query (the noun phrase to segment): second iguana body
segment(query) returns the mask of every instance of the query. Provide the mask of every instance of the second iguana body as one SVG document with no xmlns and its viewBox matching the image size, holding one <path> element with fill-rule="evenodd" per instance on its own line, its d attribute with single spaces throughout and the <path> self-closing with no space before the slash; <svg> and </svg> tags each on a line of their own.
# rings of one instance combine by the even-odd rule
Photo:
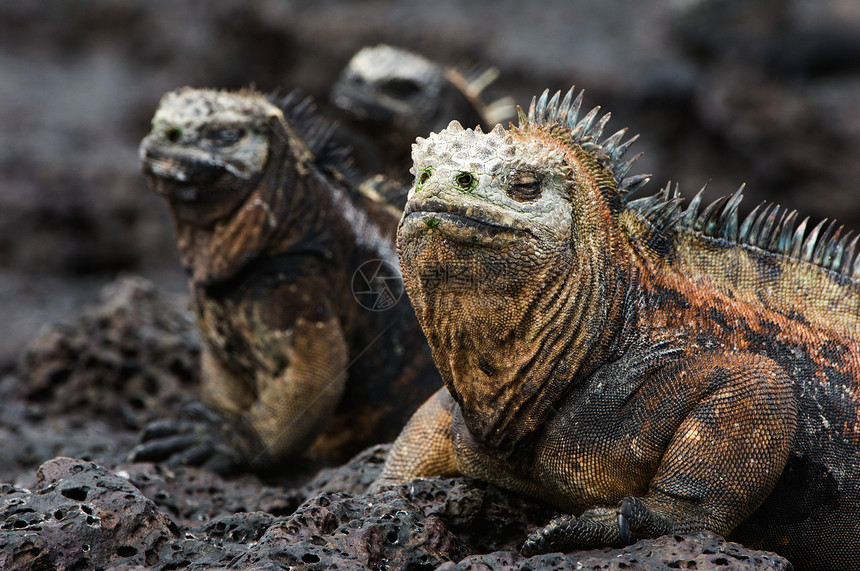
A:
<svg viewBox="0 0 860 571">
<path fill-rule="evenodd" d="M 543 94 L 509 131 L 498 126 L 487 134 L 455 124 L 413 145 L 415 182 L 398 231 L 398 248 L 406 287 L 446 385 L 419 410 L 396 441 L 378 486 L 418 476 L 464 474 L 543 499 L 565 513 L 527 538 L 524 553 L 624 544 L 639 538 L 708 529 L 753 546 L 783 553 L 800 568 L 845 569 L 860 558 L 860 263 L 855 235 L 829 224 L 812 229 L 782 208 L 768 204 L 739 220 L 740 191 L 702 209 L 699 194 L 687 208 L 669 186 L 655 195 L 633 201 L 630 196 L 648 177 L 626 175 L 633 162 L 622 158 L 632 139 L 622 143 L 623 130 L 601 141 L 608 114 L 598 120 L 597 109 L 578 119 L 581 97 Z"/>
<path fill-rule="evenodd" d="M 362 192 L 354 181 L 344 152 L 331 143 L 331 125 L 316 115 L 310 103 L 294 93 L 279 102 L 250 91 L 231 92 L 188 88 L 165 94 L 153 119 L 152 130 L 140 145 L 143 168 L 153 190 L 168 201 L 192 295 L 192 302 L 203 341 L 202 362 L 203 399 L 210 408 L 193 410 L 183 422 L 167 421 L 148 427 L 135 459 L 201 464 L 222 470 L 269 466 L 299 455 L 309 448 L 313 456 L 329 461 L 343 460 L 368 445 L 392 439 L 413 410 L 438 386 L 438 376 L 408 300 L 403 296 L 394 249 L 394 235 L 399 214 L 392 206 Z"/>
</svg>

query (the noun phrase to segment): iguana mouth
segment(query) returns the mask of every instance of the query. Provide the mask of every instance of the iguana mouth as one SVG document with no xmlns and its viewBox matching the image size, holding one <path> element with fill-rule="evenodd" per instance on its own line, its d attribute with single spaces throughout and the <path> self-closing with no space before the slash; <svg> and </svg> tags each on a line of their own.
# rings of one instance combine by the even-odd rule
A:
<svg viewBox="0 0 860 571">
<path fill-rule="evenodd" d="M 519 226 L 515 221 L 501 219 L 482 207 L 473 205 L 465 206 L 455 205 L 437 200 L 418 201 L 410 201 L 404 209 L 403 220 L 416 219 L 423 221 L 428 228 L 439 228 L 441 231 L 457 235 L 463 234 L 464 231 L 473 235 L 475 232 L 484 237 L 491 238 L 501 235 L 532 236 L 531 232 L 527 229 Z"/>
<path fill-rule="evenodd" d="M 152 154 L 147 152 L 142 161 L 144 173 L 158 177 L 184 183 L 199 182 L 205 182 L 220 176 L 229 170 L 226 166 L 214 161 L 200 161 L 185 157 L 174 157 Z"/>
<path fill-rule="evenodd" d="M 216 196 L 212 192 L 204 193 L 199 190 L 203 187 L 212 185 L 221 177 L 228 173 L 228 169 L 224 165 L 214 162 L 197 161 L 186 157 L 165 155 L 147 150 L 141 157 L 142 170 L 150 182 L 151 187 L 155 193 L 170 200 L 177 200 L 181 202 L 195 202 L 207 197 L 212 198 Z"/>
</svg>

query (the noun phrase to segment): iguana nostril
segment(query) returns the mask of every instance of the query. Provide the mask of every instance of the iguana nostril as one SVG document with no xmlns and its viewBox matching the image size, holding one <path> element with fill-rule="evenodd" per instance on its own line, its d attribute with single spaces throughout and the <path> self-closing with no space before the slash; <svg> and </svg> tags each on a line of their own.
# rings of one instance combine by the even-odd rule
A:
<svg viewBox="0 0 860 571">
<path fill-rule="evenodd" d="M 175 143 L 179 142 L 182 138 L 182 129 L 178 127 L 171 127 L 166 130 L 165 135 L 166 139 L 171 143 Z"/>
</svg>

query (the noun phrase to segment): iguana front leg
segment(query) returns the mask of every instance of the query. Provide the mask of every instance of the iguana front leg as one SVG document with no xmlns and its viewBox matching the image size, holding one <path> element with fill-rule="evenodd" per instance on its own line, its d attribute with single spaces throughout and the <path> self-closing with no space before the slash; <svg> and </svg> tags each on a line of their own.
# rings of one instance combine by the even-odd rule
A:
<svg viewBox="0 0 860 571">
<path fill-rule="evenodd" d="M 705 393 L 677 428 L 644 495 L 640 497 L 624 497 L 616 506 L 600 506 L 586 511 L 580 517 L 562 516 L 530 535 L 523 547 L 524 554 L 631 543 L 634 539 L 708 529 L 725 536 L 758 506 L 772 490 L 786 463 L 796 427 L 796 407 L 788 375 L 770 359 L 758 355 L 742 354 L 713 359 L 702 359 L 685 369 L 685 378 L 677 381 L 701 388 Z"/>
<path fill-rule="evenodd" d="M 247 465 L 250 459 L 265 453 L 264 446 L 253 430 L 242 420 L 243 413 L 257 399 L 253 385 L 226 363 L 204 342 L 201 347 L 201 401 L 193 401 L 184 407 L 179 418 L 158 420 L 146 426 L 141 435 L 141 441 L 130 454 L 130 460 L 158 462 L 171 466 L 191 465 L 204 467 L 220 473 L 227 473 L 240 466 Z"/>
<path fill-rule="evenodd" d="M 282 458 L 295 455 L 303 451 L 320 432 L 337 407 L 345 387 L 349 362 L 348 347 L 340 324 L 335 318 L 324 321 L 297 320 L 284 341 L 285 357 L 288 364 L 281 373 L 272 377 L 260 379 L 259 396 L 244 416 L 245 423 L 252 428 L 263 444 L 268 455 L 274 458 Z"/>
<path fill-rule="evenodd" d="M 446 388 L 442 388 L 433 395 L 417 410 L 393 444 L 382 472 L 374 484 L 374 490 L 386 485 L 395 485 L 416 477 L 445 476 L 458 474 L 452 438 L 452 420 L 456 403 Z"/>
<path fill-rule="evenodd" d="M 262 468 L 275 461 L 301 453 L 316 436 L 335 411 L 345 387 L 349 357 L 345 336 L 324 295 L 306 294 L 292 304 L 284 304 L 282 295 L 298 291 L 297 287 L 285 286 L 286 292 L 275 288 L 231 315 L 236 330 L 250 340 L 243 352 L 227 352 L 216 337 L 205 338 L 214 347 L 204 347 L 202 362 L 204 406 L 198 404 L 188 407 L 179 421 L 161 421 L 147 427 L 142 438 L 143 442 L 132 452 L 134 460 L 201 465 L 223 473 L 238 468 Z M 203 332 L 219 331 L 220 321 L 203 320 Z M 301 291 L 308 292 L 325 291 L 316 284 Z M 253 375 L 240 373 L 239 362 L 245 362 L 244 370 L 253 370 Z"/>
</svg>

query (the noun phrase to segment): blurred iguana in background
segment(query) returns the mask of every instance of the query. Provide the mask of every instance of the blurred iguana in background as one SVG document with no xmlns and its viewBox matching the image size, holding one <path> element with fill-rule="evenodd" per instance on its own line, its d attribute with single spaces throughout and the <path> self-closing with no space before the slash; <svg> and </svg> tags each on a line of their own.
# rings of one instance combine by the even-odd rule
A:
<svg viewBox="0 0 860 571">
<path fill-rule="evenodd" d="M 416 137 L 441 130 L 453 119 L 471 125 L 480 124 L 488 128 L 513 117 L 515 109 L 511 99 L 505 96 L 489 103 L 483 99 L 486 90 L 499 76 L 497 68 L 486 66 L 444 66 L 403 48 L 382 44 L 363 48 L 354 55 L 332 88 L 331 101 L 346 114 L 348 122 L 367 135 L 367 141 L 374 147 L 379 169 L 391 182 L 379 186 L 380 192 L 402 206 L 409 183 L 410 149 Z"/>
<path fill-rule="evenodd" d="M 412 412 L 440 383 L 408 299 L 404 298 L 394 248 L 398 209 L 360 191 L 346 151 L 331 143 L 332 125 L 315 114 L 312 104 L 295 93 L 278 102 L 251 91 L 232 92 L 185 88 L 164 95 L 152 122 L 152 130 L 140 145 L 141 164 L 152 189 L 168 201 L 203 343 L 202 362 L 204 406 L 192 406 L 181 421 L 163 421 L 148 427 L 134 458 L 204 465 L 223 471 L 239 467 L 264 467 L 310 450 L 312 456 L 330 461 L 342 460 L 366 446 L 392 439 Z"/>
</svg>

